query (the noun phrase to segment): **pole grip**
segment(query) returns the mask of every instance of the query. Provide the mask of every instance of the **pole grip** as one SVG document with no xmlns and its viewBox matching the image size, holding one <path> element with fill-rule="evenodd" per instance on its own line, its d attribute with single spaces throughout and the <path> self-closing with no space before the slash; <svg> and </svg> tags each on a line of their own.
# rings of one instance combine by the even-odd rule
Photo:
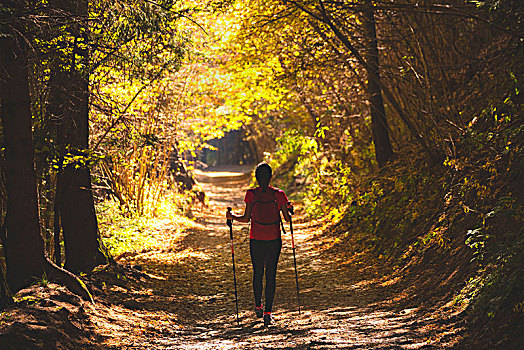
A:
<svg viewBox="0 0 524 350">
<path fill-rule="evenodd" d="M 227 227 L 228 225 L 231 229 L 232 227 L 232 221 L 231 219 L 227 219 L 226 221 Z M 231 207 L 227 207 L 227 211 L 228 213 L 231 212 L 232 208 Z"/>
<path fill-rule="evenodd" d="M 233 251 L 233 220 L 229 219 L 227 219 L 226 222 L 227 226 L 229 226 L 229 237 L 231 240 L 231 251 Z M 230 213 L 231 211 L 231 207 L 227 207 L 227 212 Z"/>
<path fill-rule="evenodd" d="M 294 208 L 292 207 L 290 208 L 288 208 L 288 213 L 289 211 L 290 215 L 294 215 Z M 290 202 L 286 203 L 289 204 L 290 204 Z"/>
</svg>

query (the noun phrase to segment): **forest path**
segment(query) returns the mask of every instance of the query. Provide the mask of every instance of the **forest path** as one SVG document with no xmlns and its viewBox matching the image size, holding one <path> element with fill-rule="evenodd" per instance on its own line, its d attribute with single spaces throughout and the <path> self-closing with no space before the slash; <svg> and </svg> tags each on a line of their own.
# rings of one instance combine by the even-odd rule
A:
<svg viewBox="0 0 524 350">
<path fill-rule="evenodd" d="M 387 284 L 377 284 L 375 271 L 338 262 L 321 248 L 323 238 L 318 223 L 305 221 L 298 202 L 294 228 L 303 313 L 298 314 L 296 292 L 290 234 L 283 235 L 283 248 L 278 267 L 277 289 L 273 312 L 276 321 L 274 327 L 264 328 L 260 319 L 254 318 L 249 251 L 248 225 L 235 222 L 233 226 L 240 316 L 240 326 L 236 322 L 229 230 L 225 223 L 225 212 L 228 205 L 236 212 L 243 210 L 243 197 L 249 183 L 249 176 L 242 173 L 246 168 L 232 168 L 196 174 L 209 199 L 208 207 L 195 209 L 194 214 L 199 226 L 186 231 L 161 252 L 150 252 L 127 258 L 127 263 L 140 265 L 149 277 L 132 299 L 122 305 L 138 310 L 128 322 L 140 322 L 142 331 L 132 337 L 125 331 L 120 337 L 113 333 L 111 342 L 125 348 L 140 349 L 399 349 L 442 348 L 453 339 L 454 329 L 447 330 L 435 324 L 435 319 L 429 315 L 418 315 L 415 308 L 396 309 L 388 298 L 393 295 Z"/>
</svg>

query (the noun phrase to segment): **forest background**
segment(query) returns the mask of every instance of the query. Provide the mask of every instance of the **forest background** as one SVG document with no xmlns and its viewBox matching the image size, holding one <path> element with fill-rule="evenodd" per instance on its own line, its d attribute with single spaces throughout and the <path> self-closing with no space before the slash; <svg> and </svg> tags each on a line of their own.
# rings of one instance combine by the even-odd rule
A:
<svg viewBox="0 0 524 350">
<path fill-rule="evenodd" d="M 162 245 L 161 237 L 153 232 L 162 221 L 179 222 L 181 227 L 191 225 L 191 206 L 205 198 L 190 174 L 203 149 L 214 150 L 211 141 L 239 129 L 255 161 L 266 160 L 274 166 L 276 183 L 291 193 L 311 218 L 323 217 L 332 252 L 338 256 L 387 265 L 404 276 L 421 274 L 419 270 L 446 260 L 456 270 L 453 301 L 476 324 L 477 333 L 510 341 L 522 331 L 524 304 L 522 210 L 522 151 L 521 86 L 523 65 L 522 3 L 518 1 L 202 1 L 77 1 L 51 0 L 39 2 L 3 1 L 0 7 L 0 40 L 2 141 L 0 206 L 2 221 L 2 303 L 7 305 L 18 290 L 42 278 L 56 279 L 87 298 L 91 298 L 80 277 L 102 264 L 113 263 L 123 254 Z M 442 283 L 436 289 L 444 294 L 451 287 Z"/>
</svg>

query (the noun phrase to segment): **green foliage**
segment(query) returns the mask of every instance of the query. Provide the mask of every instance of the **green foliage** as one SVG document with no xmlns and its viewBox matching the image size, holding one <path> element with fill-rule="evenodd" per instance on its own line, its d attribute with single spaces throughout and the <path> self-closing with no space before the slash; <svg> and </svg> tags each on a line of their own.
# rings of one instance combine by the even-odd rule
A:
<svg viewBox="0 0 524 350">
<path fill-rule="evenodd" d="M 191 215 L 190 208 L 191 198 L 184 193 L 172 193 L 163 197 L 156 205 L 156 210 L 140 214 L 135 210 L 124 210 L 113 200 L 100 201 L 96 206 L 100 232 L 104 243 L 112 255 L 116 257 L 124 253 L 135 253 L 144 252 L 156 249 L 163 249 L 166 245 L 164 231 L 168 228 L 179 233 L 188 228 L 194 228 L 198 225 L 186 217 Z"/>
<path fill-rule="evenodd" d="M 266 161 L 275 169 L 274 178 L 275 183 L 280 186 L 286 188 L 296 177 L 300 177 L 302 182 L 307 182 L 308 177 L 315 173 L 315 169 L 311 167 L 313 159 L 318 152 L 318 145 L 315 139 L 304 134 L 302 131 L 292 129 L 284 132 L 284 134 L 276 139 L 277 145 L 274 153 L 266 152 Z"/>
<path fill-rule="evenodd" d="M 359 196 L 356 194 L 358 183 L 367 170 L 362 169 L 361 165 L 371 161 L 366 157 L 373 158 L 373 152 L 365 153 L 359 153 L 353 149 L 347 152 L 354 152 L 354 163 L 349 163 L 343 159 L 343 155 L 335 153 L 328 149 L 324 149 L 323 139 L 322 135 L 331 131 L 332 127 L 319 127 L 315 136 L 309 136 L 301 130 L 290 129 L 277 138 L 276 152 L 266 154 L 266 159 L 276 169 L 274 178 L 277 184 L 292 191 L 295 186 L 300 186 L 300 197 L 304 202 L 306 211 L 310 216 L 315 217 L 328 214 L 328 220 L 339 221 L 349 204 Z"/>
<path fill-rule="evenodd" d="M 506 25 L 507 29 L 511 30 L 518 27 L 517 23 L 521 23 L 523 10 L 524 8 L 521 1 L 517 0 L 471 0 L 472 3 L 476 4 L 479 8 L 487 10 L 495 16 L 496 22 Z"/>
<path fill-rule="evenodd" d="M 150 219 L 136 215 L 132 215 L 127 216 L 123 214 L 119 208 L 118 204 L 112 201 L 106 201 L 97 205 L 97 215 L 99 219 L 99 227 L 103 241 L 113 256 L 117 256 L 125 252 L 138 252 L 144 249 L 149 250 L 157 246 L 158 242 L 146 234 L 150 223 Z"/>
<path fill-rule="evenodd" d="M 191 14 L 194 8 L 184 2 L 174 1 L 164 1 L 155 3 L 147 1 L 117 2 L 99 0 L 91 3 L 90 9 L 92 18 L 91 25 L 91 34 L 99 49 L 94 52 L 94 61 L 99 64 L 110 65 L 114 64 L 113 69 L 122 69 L 132 79 L 154 80 L 159 71 L 165 69 L 175 71 L 179 69 L 190 38 L 179 27 L 178 22 L 182 16 Z"/>
<path fill-rule="evenodd" d="M 471 287 L 473 293 L 471 306 L 473 315 L 478 318 L 482 318 L 519 317 L 518 314 L 522 317 L 522 308 L 523 298 L 522 291 L 524 287 L 524 279 L 521 272 L 521 269 L 524 263 L 524 253 L 514 254 L 493 266 L 490 266 L 482 277 L 482 283 Z M 524 248 L 524 242 L 522 239 L 516 247 L 522 252 Z"/>
<path fill-rule="evenodd" d="M 481 275 L 477 275 L 479 276 L 470 277 L 460 292 L 453 298 L 453 302 L 456 306 L 460 307 L 465 308 L 470 304 L 471 300 L 473 300 L 478 296 L 485 284 L 485 278 Z"/>
<path fill-rule="evenodd" d="M 44 273 L 41 277 L 37 279 L 35 277 L 35 280 L 34 284 L 39 286 L 46 287 L 50 282 L 50 281 L 45 271 Z"/>
<path fill-rule="evenodd" d="M 277 185 L 285 188 L 289 188 L 298 182 L 302 185 L 300 194 L 304 202 L 307 213 L 313 217 L 322 215 L 326 208 L 330 213 L 330 217 L 339 219 L 344 207 L 351 201 L 353 184 L 351 180 L 351 167 L 332 157 L 326 152 L 322 152 L 319 145 L 319 138 L 306 135 L 301 131 L 291 129 L 276 140 L 277 144 L 275 153 L 267 155 L 267 160 L 276 170 L 274 177 Z"/>
<path fill-rule="evenodd" d="M 455 177 L 460 178 L 449 195 L 455 197 L 450 202 L 460 208 L 460 215 L 453 222 L 457 225 L 463 224 L 469 226 L 464 243 L 472 252 L 472 262 L 481 268 L 464 288 L 456 299 L 465 305 L 469 305 L 472 317 L 478 321 L 487 320 L 504 324 L 503 317 L 508 323 L 518 315 L 523 298 L 524 279 L 521 272 L 524 261 L 523 205 L 520 193 L 523 156 L 522 148 L 523 126 L 520 120 L 518 102 L 520 93 L 515 75 L 510 74 L 497 98 L 488 102 L 471 122 L 460 139 L 462 149 L 455 158 L 447 160 L 444 164 L 453 171 Z"/>
<path fill-rule="evenodd" d="M 476 314 L 495 317 L 502 312 L 507 313 L 509 309 L 519 313 L 519 306 L 522 301 L 522 296 L 520 292 L 524 286 L 524 279 L 521 273 L 521 268 L 524 263 L 524 237 L 522 233 L 523 216 L 522 205 L 517 204 L 515 199 L 507 196 L 499 199 L 492 210 L 486 215 L 483 224 L 477 229 L 468 231 L 467 245 L 474 250 L 473 259 L 477 259 L 482 263 L 487 266 L 483 284 L 476 287 L 478 296 L 472 305 L 473 309 Z"/>
<path fill-rule="evenodd" d="M 473 230 L 468 230 L 466 237 L 467 237 L 465 243 L 469 248 L 473 250 L 473 256 L 472 260 L 482 260 L 484 257 L 486 242 L 491 236 L 484 232 L 483 228 L 477 228 Z"/>
</svg>

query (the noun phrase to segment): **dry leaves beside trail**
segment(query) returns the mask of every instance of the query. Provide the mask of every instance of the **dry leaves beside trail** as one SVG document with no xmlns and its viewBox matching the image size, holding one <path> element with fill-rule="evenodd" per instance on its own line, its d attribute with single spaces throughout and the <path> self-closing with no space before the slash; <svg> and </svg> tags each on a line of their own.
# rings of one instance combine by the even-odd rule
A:
<svg viewBox="0 0 524 350">
<path fill-rule="evenodd" d="M 49 292 L 37 302 L 18 304 L 17 309 L 5 310 L 0 327 L 0 344 L 15 349 L 14 340 L 25 339 L 26 344 L 36 344 L 41 336 L 49 340 L 34 348 L 47 348 L 55 340 L 55 348 L 104 348 L 127 349 L 421 349 L 453 346 L 460 338 L 459 329 L 442 313 L 421 312 L 416 306 L 397 308 L 394 300 L 401 292 L 379 278 L 376 268 L 355 267 L 352 263 L 343 263 L 324 252 L 320 222 L 306 222 L 301 216 L 299 203 L 294 225 L 303 313 L 298 314 L 292 252 L 289 234 L 285 236 L 277 277 L 277 293 L 274 306 L 275 326 L 268 329 L 262 327 L 262 320 L 254 318 L 251 284 L 251 264 L 249 258 L 247 225 L 234 223 L 234 231 L 240 317 L 240 324 L 236 322 L 229 233 L 225 220 L 226 206 L 238 211 L 243 210 L 243 198 L 248 182 L 245 174 L 230 172 L 200 173 L 199 178 L 209 198 L 209 207 L 195 209 L 194 214 L 199 226 L 188 230 L 161 251 L 153 251 L 126 257 L 119 261 L 124 267 L 108 267 L 93 274 L 91 278 L 97 302 L 93 305 L 75 299 L 76 306 L 64 308 L 48 290 L 60 291 L 65 296 L 68 292 L 53 285 L 42 287 L 34 286 L 32 291 Z M 67 330 L 53 331 L 60 328 L 60 322 L 51 320 L 60 311 L 71 325 Z"/>
</svg>

